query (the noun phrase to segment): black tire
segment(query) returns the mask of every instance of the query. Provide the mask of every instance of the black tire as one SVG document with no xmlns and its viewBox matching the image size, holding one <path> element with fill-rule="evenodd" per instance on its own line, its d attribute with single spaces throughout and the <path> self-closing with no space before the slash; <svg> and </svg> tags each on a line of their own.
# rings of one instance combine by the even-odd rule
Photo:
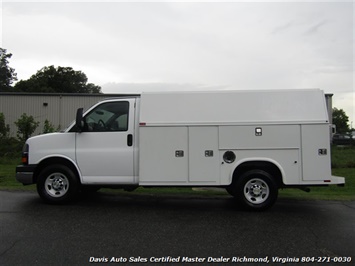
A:
<svg viewBox="0 0 355 266">
<path fill-rule="evenodd" d="M 274 179 L 268 172 L 261 170 L 251 170 L 242 174 L 238 179 L 235 184 L 234 188 L 236 200 L 245 208 L 249 210 L 260 211 L 265 210 L 271 207 L 276 202 L 278 195 L 278 187 Z"/>
<path fill-rule="evenodd" d="M 80 183 L 76 174 L 68 167 L 64 165 L 50 165 L 43 169 L 40 173 L 38 177 L 37 186 L 37 191 L 41 198 L 46 202 L 52 204 L 60 204 L 67 203 L 74 199 L 78 195 Z"/>
</svg>

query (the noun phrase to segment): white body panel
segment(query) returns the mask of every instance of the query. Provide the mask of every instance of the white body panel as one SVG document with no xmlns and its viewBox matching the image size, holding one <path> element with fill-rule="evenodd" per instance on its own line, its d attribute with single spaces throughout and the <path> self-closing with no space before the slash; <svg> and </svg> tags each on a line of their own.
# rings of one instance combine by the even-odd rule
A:
<svg viewBox="0 0 355 266">
<path fill-rule="evenodd" d="M 219 170 L 220 165 L 218 143 L 218 127 L 214 126 L 206 127 L 202 126 L 200 127 L 189 127 L 189 182 L 197 184 L 201 183 L 211 185 L 220 185 L 220 168 Z"/>
<path fill-rule="evenodd" d="M 146 185 L 220 185 L 219 174 L 220 170 L 219 167 L 218 132 L 218 127 L 141 127 L 140 132 L 140 176 L 139 185 Z M 206 156 L 206 151 L 212 151 L 213 156 Z M 178 156 L 177 152 L 184 152 Z"/>
<path fill-rule="evenodd" d="M 183 185 L 187 183 L 188 167 L 188 156 L 186 153 L 188 146 L 187 140 L 188 136 L 188 131 L 187 127 L 144 127 L 140 129 L 140 168 L 139 172 L 144 174 L 140 175 L 139 185 L 152 185 L 156 184 L 173 185 Z M 175 157 L 175 152 L 180 150 L 185 152 L 184 156 L 180 157 Z"/>
<path fill-rule="evenodd" d="M 75 163 L 75 133 L 69 133 L 65 134 L 61 133 L 53 133 L 49 134 L 43 135 L 33 137 L 27 140 L 27 144 L 29 144 L 30 164 L 38 164 L 42 161 L 48 158 L 53 157 L 59 157 L 67 159 Z"/>
<path fill-rule="evenodd" d="M 136 179 L 134 175 L 134 151 L 133 146 L 127 146 L 127 138 L 130 133 L 133 136 L 135 128 L 135 99 L 126 99 L 122 102 L 129 102 L 129 112 L 128 127 L 126 131 L 89 132 L 76 133 L 76 161 L 81 173 L 81 180 L 83 184 L 136 184 Z M 118 102 L 117 100 L 110 102 Z"/>
<path fill-rule="evenodd" d="M 91 183 L 106 184 L 125 183 L 129 184 L 134 183 L 133 166 L 133 148 L 127 146 L 127 132 L 85 132 L 81 133 L 77 133 L 76 147 L 77 163 L 81 172 L 83 184 Z"/>
<path fill-rule="evenodd" d="M 294 185 L 301 184 L 301 178 L 300 174 L 301 170 L 301 163 L 300 154 L 298 149 L 279 149 L 275 150 L 271 149 L 259 150 L 252 149 L 250 150 L 233 150 L 237 156 L 236 162 L 233 164 L 223 164 L 221 167 L 221 185 L 227 185 L 231 184 L 233 173 L 236 168 L 243 163 L 247 162 L 256 161 L 269 162 L 275 165 L 279 168 L 283 178 L 283 183 L 286 185 Z M 223 152 L 221 152 L 221 160 L 223 160 Z"/>
<path fill-rule="evenodd" d="M 282 180 L 285 185 L 340 183 L 345 181 L 331 176 L 328 117 L 324 95 L 321 90 L 245 91 L 200 92 L 163 93 L 144 93 L 141 98 L 140 131 L 140 185 L 148 185 L 152 183 L 164 185 L 204 185 L 209 186 L 230 185 L 234 170 L 243 163 L 257 161 L 269 162 L 277 166 L 282 174 Z M 236 161 L 230 165 L 223 162 L 223 155 L 228 149 L 236 154 Z M 171 133 L 168 143 L 160 144 L 165 135 L 165 127 L 169 127 Z M 184 150 L 184 158 L 175 158 L 173 153 L 179 149 Z M 204 154 L 208 150 L 213 151 L 214 156 L 203 158 Z M 318 149 L 327 149 L 327 154 L 322 155 L 318 154 Z M 174 175 L 168 171 L 173 171 L 176 176 L 172 179 L 165 177 Z M 182 144 L 172 147 L 172 143 L 177 144 L 177 140 Z M 149 152 L 144 144 L 149 142 Z M 184 130 L 184 135 L 179 134 L 180 130 Z M 154 148 L 154 157 L 150 151 Z M 261 134 L 255 134 L 258 129 Z M 159 173 L 154 169 L 159 168 Z"/>
<path fill-rule="evenodd" d="M 302 170 L 303 180 L 305 181 L 330 180 L 329 174 L 331 173 L 331 169 L 330 146 L 328 130 L 329 129 L 328 125 L 302 125 L 302 159 L 303 165 Z M 328 152 L 324 155 L 319 154 L 319 149 L 326 149 Z"/>
<path fill-rule="evenodd" d="M 287 123 L 291 124 L 306 123 L 328 123 L 328 117 L 323 91 L 312 89 L 314 90 L 307 90 L 237 91 L 202 92 L 158 93 L 143 93 L 141 97 L 141 113 L 140 120 L 150 126 L 157 125 L 192 125 L 211 124 L 215 125 L 232 124 L 240 124 L 271 123 L 276 124 Z"/>
<path fill-rule="evenodd" d="M 221 126 L 219 132 L 219 149 L 271 149 L 300 148 L 301 142 L 300 129 L 300 125 L 269 125 L 257 124 L 252 126 L 247 125 L 243 126 Z M 261 136 L 256 136 L 255 131 L 256 127 L 261 129 Z"/>
<path fill-rule="evenodd" d="M 72 125 L 66 133 L 47 135 L 29 139 L 30 153 L 30 164 L 38 164 L 47 158 L 58 156 L 67 159 L 77 168 L 82 184 L 163 186 L 226 186 L 231 184 L 234 170 L 245 162 L 268 162 L 276 166 L 280 171 L 284 185 L 307 185 L 344 184 L 344 178 L 331 176 L 330 165 L 329 128 L 327 111 L 323 92 L 319 90 L 295 90 L 279 91 L 233 91 L 211 92 L 144 93 L 139 97 L 123 99 L 111 99 L 100 103 L 88 110 L 85 115 L 104 116 L 105 112 L 96 111 L 101 105 L 123 101 L 129 102 L 128 125 L 124 131 L 120 130 L 118 125 L 123 121 L 112 123 L 112 127 L 117 127 L 116 131 L 71 133 Z M 235 162 L 225 163 L 223 157 L 225 151 L 233 151 L 236 156 Z M 130 135 L 132 142 L 130 146 L 128 139 Z"/>
</svg>

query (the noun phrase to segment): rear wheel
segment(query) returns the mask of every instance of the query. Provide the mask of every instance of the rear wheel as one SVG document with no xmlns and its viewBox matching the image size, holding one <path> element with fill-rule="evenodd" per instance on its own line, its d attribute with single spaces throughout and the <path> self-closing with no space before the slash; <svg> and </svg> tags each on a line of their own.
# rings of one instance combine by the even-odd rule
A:
<svg viewBox="0 0 355 266">
<path fill-rule="evenodd" d="M 43 200 L 48 203 L 57 204 L 66 203 L 70 201 L 77 196 L 79 189 L 79 181 L 77 177 L 72 170 L 68 167 L 64 165 L 50 165 L 42 170 L 38 177 L 37 185 L 37 189 L 38 193 Z"/>
<path fill-rule="evenodd" d="M 271 207 L 276 201 L 278 194 L 278 188 L 272 176 L 268 172 L 261 170 L 251 170 L 242 174 L 238 179 L 236 183 L 234 188 L 235 196 L 239 203 L 244 207 L 251 210 L 264 210 Z"/>
</svg>

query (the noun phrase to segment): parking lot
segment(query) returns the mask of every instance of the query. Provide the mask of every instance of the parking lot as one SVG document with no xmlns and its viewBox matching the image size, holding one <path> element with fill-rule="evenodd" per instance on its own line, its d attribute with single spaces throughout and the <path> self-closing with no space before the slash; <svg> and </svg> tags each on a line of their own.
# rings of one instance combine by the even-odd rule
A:
<svg viewBox="0 0 355 266">
<path fill-rule="evenodd" d="M 228 196 L 182 196 L 162 195 L 158 196 L 100 193 L 93 197 L 82 199 L 72 205 L 54 206 L 43 204 L 35 192 L 14 192 L 0 191 L 0 265 L 80 265 L 121 263 L 126 264 L 157 264 L 164 265 L 189 263 L 234 265 L 241 263 L 243 259 L 268 259 L 271 265 L 276 257 L 286 259 L 350 257 L 355 260 L 355 248 L 353 244 L 355 237 L 355 202 L 315 201 L 296 201 L 280 199 L 272 209 L 259 213 L 242 211 Z"/>
</svg>

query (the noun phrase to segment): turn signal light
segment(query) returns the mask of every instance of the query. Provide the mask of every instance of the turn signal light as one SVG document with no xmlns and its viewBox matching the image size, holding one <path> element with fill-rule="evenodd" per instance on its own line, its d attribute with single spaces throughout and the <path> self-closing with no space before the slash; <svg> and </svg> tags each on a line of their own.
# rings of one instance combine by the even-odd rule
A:
<svg viewBox="0 0 355 266">
<path fill-rule="evenodd" d="M 23 156 L 21 159 L 22 164 L 26 165 L 27 163 L 28 165 L 28 157 L 27 156 Z"/>
<path fill-rule="evenodd" d="M 29 151 L 29 145 L 27 144 L 26 143 L 23 147 L 21 161 L 23 165 L 28 165 L 29 161 L 28 163 Z"/>
</svg>

